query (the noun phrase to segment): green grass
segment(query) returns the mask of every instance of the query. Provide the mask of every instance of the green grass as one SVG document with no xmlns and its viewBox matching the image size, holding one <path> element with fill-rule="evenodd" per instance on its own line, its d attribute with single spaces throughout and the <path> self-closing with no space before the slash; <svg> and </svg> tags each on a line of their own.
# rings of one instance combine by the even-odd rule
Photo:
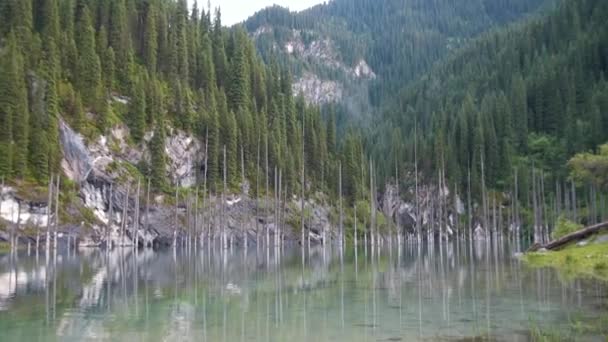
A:
<svg viewBox="0 0 608 342">
<path fill-rule="evenodd" d="M 552 267 L 558 270 L 562 276 L 567 279 L 571 279 L 579 277 L 585 277 L 599 279 L 604 281 L 608 281 L 608 242 L 602 243 L 591 243 L 585 246 L 580 246 L 572 245 L 558 251 L 527 253 L 523 258 L 524 262 L 531 267 Z"/>
</svg>

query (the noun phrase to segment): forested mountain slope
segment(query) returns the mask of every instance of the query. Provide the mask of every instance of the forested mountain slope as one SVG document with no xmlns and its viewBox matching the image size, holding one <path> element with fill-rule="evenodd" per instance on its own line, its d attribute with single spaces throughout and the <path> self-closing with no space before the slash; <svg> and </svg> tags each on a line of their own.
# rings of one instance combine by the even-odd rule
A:
<svg viewBox="0 0 608 342">
<path fill-rule="evenodd" d="M 523 185 L 522 200 L 526 201 L 528 187 L 524 185 L 532 167 L 543 171 L 550 185 L 567 177 L 566 162 L 575 152 L 593 149 L 608 139 L 608 84 L 605 77 L 608 65 L 608 2 L 600 0 L 565 0 L 549 15 L 524 22 L 496 32 L 485 34 L 402 92 L 384 110 L 374 129 L 375 134 L 370 143 L 376 159 L 384 158 L 390 152 L 392 161 L 385 164 L 383 175 L 388 176 L 394 173 L 395 162 L 402 166 L 405 162 L 414 160 L 414 147 L 417 147 L 419 168 L 427 175 L 436 175 L 438 169 L 445 168 L 452 184 L 459 184 L 461 189 L 466 189 L 470 170 L 474 194 L 480 191 L 482 162 L 485 168 L 485 180 L 490 188 L 508 190 L 512 187 L 514 168 L 518 168 Z"/>
<path fill-rule="evenodd" d="M 7 181 L 33 181 L 40 184 L 46 183 L 50 174 L 60 172 L 61 156 L 58 127 L 62 119 L 92 142 L 113 127 L 126 124 L 129 129 L 128 140 L 131 145 L 149 148 L 151 156 L 131 168 L 134 177 L 149 176 L 157 190 L 168 189 L 164 141 L 168 130 L 177 129 L 193 135 L 208 145 L 207 170 L 200 164 L 199 184 L 207 174 L 212 189 L 226 177 L 230 187 L 236 190 L 243 181 L 253 184 L 263 176 L 273 178 L 276 170 L 282 170 L 284 185 L 291 191 L 297 190 L 304 133 L 306 141 L 307 178 L 316 188 L 323 189 L 322 175 L 325 169 L 337 165 L 335 133 L 322 121 L 319 110 L 292 96 L 290 71 L 277 65 L 267 66 L 260 60 L 252 42 L 242 28 L 223 28 L 219 10 L 213 15 L 208 10 L 189 9 L 186 0 L 0 0 L 0 176 Z M 223 154 L 224 146 L 226 150 L 225 168 Z M 302 120 L 307 122 L 302 133 Z"/>
<path fill-rule="evenodd" d="M 555 2 L 548 0 L 509 0 L 505 1 L 485 0 L 466 1 L 462 0 L 334 0 L 298 13 L 291 13 L 286 9 L 276 6 L 262 10 L 246 21 L 245 26 L 254 37 L 258 48 L 265 60 L 278 59 L 280 63 L 290 66 L 300 83 L 304 83 L 311 73 L 327 84 L 338 81 L 334 88 L 347 88 L 330 99 L 340 101 L 339 95 L 346 97 L 345 102 L 353 99 L 363 104 L 369 98 L 364 93 L 370 85 L 369 93 L 372 108 L 396 95 L 396 91 L 429 70 L 432 65 L 467 43 L 471 39 L 486 31 L 520 19 Z M 367 65 L 371 68 L 366 75 L 360 76 L 361 67 Z"/>
</svg>

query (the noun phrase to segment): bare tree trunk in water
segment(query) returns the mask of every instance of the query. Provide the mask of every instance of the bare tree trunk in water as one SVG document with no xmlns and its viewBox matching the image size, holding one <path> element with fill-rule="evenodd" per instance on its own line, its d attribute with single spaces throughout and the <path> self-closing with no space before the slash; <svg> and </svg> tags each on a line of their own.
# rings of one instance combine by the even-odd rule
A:
<svg viewBox="0 0 608 342">
<path fill-rule="evenodd" d="M 418 245 L 421 241 L 421 229 L 419 221 L 420 221 L 419 203 L 418 180 L 418 172 L 417 149 L 417 120 L 415 123 L 415 130 L 414 149 L 415 171 L 415 203 L 416 207 L 415 210 L 416 214 L 416 218 L 415 222 Z"/>
<path fill-rule="evenodd" d="M 47 214 L 47 221 L 46 244 L 46 248 L 47 256 L 50 249 L 50 236 L 51 226 L 52 214 L 51 216 L 53 205 L 53 200 L 54 180 L 54 176 L 55 175 L 51 174 L 48 190 Z"/>
<path fill-rule="evenodd" d="M 533 238 L 533 242 L 536 243 L 540 243 L 542 242 L 539 237 L 538 230 L 539 219 L 538 215 L 537 194 L 537 188 L 536 173 L 534 168 L 533 167 L 532 171 L 533 193 L 532 191 L 533 205 L 534 225 L 533 232 L 534 230 Z"/>
<path fill-rule="evenodd" d="M 137 193 L 135 201 L 135 210 L 134 219 L 133 232 L 135 239 L 134 245 L 134 249 L 137 250 L 138 249 L 139 241 L 139 230 L 140 208 L 140 193 L 141 179 L 138 179 L 137 188 Z"/>
<path fill-rule="evenodd" d="M 571 189 L 572 201 L 571 203 L 573 211 L 573 221 L 577 223 L 578 223 L 577 203 L 576 196 L 576 189 L 574 181 L 571 181 Z"/>
<path fill-rule="evenodd" d="M 124 240 L 125 232 L 127 227 L 128 215 L 129 196 L 130 190 L 130 184 L 127 184 L 127 189 L 125 197 L 123 204 L 123 211 L 121 229 L 121 247 L 125 247 Z"/>
<path fill-rule="evenodd" d="M 174 223 L 173 242 L 173 248 L 175 249 L 177 246 L 177 239 L 178 219 L 178 204 L 179 200 L 178 193 L 178 188 L 176 184 L 175 201 L 175 212 Z"/>
<path fill-rule="evenodd" d="M 355 202 L 354 209 L 354 245 L 355 249 L 357 248 L 358 240 L 357 221 L 357 207 Z"/>
<path fill-rule="evenodd" d="M 397 235 L 398 243 L 399 247 L 401 244 L 401 233 L 399 215 L 399 203 L 397 209 L 396 207 L 395 215 L 395 219 Z M 398 166 L 397 157 L 395 160 L 395 168 L 396 190 L 396 194 L 399 201 L 400 203 L 400 186 L 399 177 Z"/>
<path fill-rule="evenodd" d="M 148 178 L 146 194 L 146 206 L 145 213 L 146 217 L 145 222 L 145 226 L 144 233 L 148 232 L 149 230 L 149 217 L 150 197 L 150 192 L 151 180 L 152 179 Z M 147 246 L 147 241 L 144 240 L 144 246 L 142 247 L 146 248 Z"/>
<path fill-rule="evenodd" d="M 259 228 L 259 196 L 260 198 L 259 189 L 259 184 L 260 162 L 260 135 L 258 130 L 257 148 L 256 167 L 256 202 L 255 213 L 256 235 L 256 250 L 259 246 L 259 239 L 260 235 Z"/>
<path fill-rule="evenodd" d="M 470 166 L 468 170 L 467 195 L 468 200 L 467 198 L 468 223 L 469 237 L 471 243 L 472 243 L 474 235 L 472 217 L 472 209 L 471 188 L 471 171 Z"/>
<path fill-rule="evenodd" d="M 208 158 L 208 128 L 206 134 L 205 149 L 204 172 L 203 194 L 202 211 L 202 223 L 203 225 L 202 230 L 205 230 L 205 226 L 207 221 L 206 214 L 206 202 L 207 192 Z M 209 244 L 211 243 L 210 238 L 210 226 L 206 234 L 207 239 L 207 243 Z"/>
<path fill-rule="evenodd" d="M 195 193 L 195 202 L 194 219 L 193 232 L 193 236 L 190 238 L 193 238 L 194 244 L 194 250 L 196 251 L 198 248 L 199 225 L 199 212 L 198 214 L 199 206 L 199 187 L 197 186 Z"/>
<path fill-rule="evenodd" d="M 221 209 L 222 213 L 221 212 L 222 220 L 222 239 L 223 249 L 225 250 L 228 248 L 227 241 L 226 220 L 225 217 L 225 207 L 227 192 L 227 164 L 226 151 L 226 147 L 224 144 L 223 151 L 223 166 L 224 164 L 223 173 L 223 188 Z"/>
<path fill-rule="evenodd" d="M 339 207 L 340 213 L 339 220 L 340 240 L 339 238 L 340 248 L 342 249 L 344 245 L 344 240 L 343 219 L 343 214 L 342 193 L 342 165 L 340 160 L 339 165 Z"/>
<path fill-rule="evenodd" d="M 484 228 L 486 232 L 486 237 L 489 232 L 488 227 L 489 224 L 488 219 L 488 200 L 486 191 L 485 180 L 485 166 L 484 161 L 483 152 L 482 150 L 481 159 L 481 168 L 482 196 L 483 214 L 484 224 Z"/>
<path fill-rule="evenodd" d="M 56 251 L 57 247 L 57 233 L 59 222 L 59 204 L 60 184 L 60 175 L 57 175 L 56 182 L 57 180 L 55 195 L 55 212 L 54 233 L 54 248 Z"/>
<path fill-rule="evenodd" d="M 106 227 L 106 248 L 108 252 L 112 247 L 111 236 L 111 232 L 113 220 L 113 183 L 110 183 L 110 187 L 108 215 L 108 223 Z"/>
<path fill-rule="evenodd" d="M 544 173 L 541 169 L 541 190 L 540 194 L 541 198 L 541 212 L 542 218 L 541 222 L 542 234 L 541 236 L 544 243 L 548 240 L 548 226 L 549 220 L 547 211 L 546 200 L 544 180 Z"/>
<path fill-rule="evenodd" d="M 371 217 L 370 223 L 371 229 L 371 241 L 372 247 L 375 247 L 376 240 L 375 231 L 376 209 L 375 200 L 375 184 L 373 163 L 370 158 L 370 195 Z"/>
<path fill-rule="evenodd" d="M 515 168 L 515 185 L 514 206 L 514 220 L 516 232 L 517 239 L 521 239 L 520 229 L 521 227 L 519 215 L 519 193 L 518 174 L 518 170 L 519 169 Z"/>
<path fill-rule="evenodd" d="M 266 220 L 266 248 L 269 248 L 270 242 L 269 228 L 268 219 L 269 215 L 268 210 L 268 199 L 270 195 L 269 190 L 269 166 L 268 143 L 268 138 L 266 135 L 265 142 L 265 160 L 266 184 L 266 198 L 265 202 L 266 206 L 265 210 Z"/>
<path fill-rule="evenodd" d="M 305 218 L 305 202 L 304 198 L 305 192 L 305 115 L 303 112 L 302 117 L 302 140 L 301 163 L 301 207 L 301 240 L 302 254 L 302 258 L 304 258 L 305 231 L 305 226 L 304 222 Z"/>
</svg>

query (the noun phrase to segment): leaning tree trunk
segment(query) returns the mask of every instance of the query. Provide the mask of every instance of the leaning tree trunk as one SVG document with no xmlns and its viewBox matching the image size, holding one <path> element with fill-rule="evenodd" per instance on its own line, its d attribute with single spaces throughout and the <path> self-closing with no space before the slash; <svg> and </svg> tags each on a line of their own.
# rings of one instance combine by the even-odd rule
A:
<svg viewBox="0 0 608 342">
<path fill-rule="evenodd" d="M 590 236 L 601 232 L 608 229 L 608 222 L 604 222 L 594 225 L 590 226 L 564 236 L 558 239 L 551 241 L 545 245 L 537 244 L 532 245 L 528 250 L 528 252 L 532 252 L 537 251 L 543 248 L 547 250 L 556 250 L 567 245 L 572 242 L 579 241 L 586 238 Z"/>
</svg>

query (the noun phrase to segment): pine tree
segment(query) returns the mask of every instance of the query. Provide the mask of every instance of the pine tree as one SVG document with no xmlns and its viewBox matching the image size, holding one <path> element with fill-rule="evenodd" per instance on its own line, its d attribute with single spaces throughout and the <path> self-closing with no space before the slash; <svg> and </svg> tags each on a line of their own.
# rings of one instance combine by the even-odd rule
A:
<svg viewBox="0 0 608 342">
<path fill-rule="evenodd" d="M 328 151 L 330 155 L 334 155 L 336 152 L 336 130 L 335 111 L 333 107 L 331 107 L 329 113 L 328 112 L 327 133 L 327 145 Z"/>
<path fill-rule="evenodd" d="M 528 117 L 526 85 L 521 75 L 517 74 L 512 80 L 511 101 L 513 109 L 513 125 L 515 136 L 515 145 L 518 151 L 525 151 L 528 134 Z"/>
<path fill-rule="evenodd" d="M 213 30 L 212 36 L 213 54 L 213 63 L 215 67 L 215 74 L 218 88 L 222 88 L 226 86 L 227 73 L 228 65 L 224 43 L 221 22 L 221 13 L 218 7 L 215 14 Z"/>
<path fill-rule="evenodd" d="M 13 115 L 14 107 L 13 84 L 15 84 L 20 76 L 18 70 L 18 59 L 13 55 L 15 48 L 15 38 L 12 32 L 8 38 L 8 47 L 4 51 L 0 51 L 0 140 L 0 177 L 9 177 L 13 169 L 12 165 L 13 133 Z"/>
<path fill-rule="evenodd" d="M 213 190 L 220 179 L 219 174 L 220 166 L 219 161 L 220 139 L 220 126 L 218 113 L 216 103 L 217 103 L 216 96 L 219 100 L 219 95 L 213 83 L 211 90 L 206 95 L 208 107 L 207 114 L 208 112 L 205 132 L 201 132 L 201 136 L 204 136 L 208 144 L 207 169 L 208 181 Z"/>
<path fill-rule="evenodd" d="M 112 90 L 114 88 L 115 72 L 115 55 L 114 50 L 111 46 L 104 50 L 105 52 L 103 60 L 103 65 L 104 85 L 108 90 Z"/>
<path fill-rule="evenodd" d="M 176 23 L 176 48 L 178 67 L 178 71 L 181 81 L 187 84 L 189 80 L 189 71 L 188 48 L 187 37 L 188 39 L 187 21 L 188 13 L 186 0 L 178 0 L 177 6 Z"/>
<path fill-rule="evenodd" d="M 250 84 L 248 68 L 245 58 L 244 46 L 246 38 L 240 37 L 246 33 L 240 31 L 240 30 L 235 33 L 236 37 L 234 37 L 235 43 L 236 44 L 235 49 L 234 56 L 231 62 L 231 70 L 230 85 L 228 95 L 230 100 L 229 103 L 229 110 L 237 111 L 242 107 L 249 107 L 249 101 L 248 97 Z"/>
<path fill-rule="evenodd" d="M 237 124 L 234 112 L 228 110 L 225 95 L 220 88 L 217 106 L 218 104 L 218 112 L 220 116 L 221 128 L 221 146 L 226 146 L 227 160 L 226 170 L 228 181 L 231 187 L 236 187 L 239 179 L 238 164 L 238 131 Z"/>
<path fill-rule="evenodd" d="M 146 24 L 144 44 L 144 57 L 149 74 L 152 75 L 156 72 L 157 62 L 157 38 L 158 40 L 157 34 L 156 13 L 154 3 L 150 3 L 147 9 L 146 20 Z"/>
<path fill-rule="evenodd" d="M 150 142 L 150 148 L 151 164 L 150 177 L 155 188 L 159 189 L 163 189 L 166 184 L 166 167 L 165 144 L 165 135 L 164 120 L 160 114 L 159 117 L 159 121 L 157 121 L 155 130 L 154 131 L 154 135 Z"/>
<path fill-rule="evenodd" d="M 41 8 L 42 14 L 39 20 L 39 24 L 37 25 L 43 33 L 44 39 L 53 39 L 54 42 L 58 42 L 60 37 L 60 26 L 57 0 L 41 0 L 42 2 Z"/>
<path fill-rule="evenodd" d="M 12 167 L 12 173 L 19 177 L 23 177 L 27 168 L 27 156 L 29 137 L 29 115 L 27 89 L 24 77 L 24 60 L 16 41 L 16 37 L 12 32 L 9 36 L 7 45 L 8 53 L 6 57 L 7 68 L 6 73 L 8 83 L 7 86 L 4 103 L 1 107 L 8 107 L 4 110 L 12 115 L 10 131 L 12 148 L 9 149 L 12 153 L 11 163 Z"/>
<path fill-rule="evenodd" d="M 128 121 L 131 135 L 135 142 L 140 142 L 144 136 L 146 123 L 146 100 L 144 84 L 145 82 L 143 76 L 140 75 L 135 81 L 130 104 Z"/>
<path fill-rule="evenodd" d="M 78 49 L 80 53 L 77 70 L 79 88 L 87 105 L 92 106 L 97 105 L 101 91 L 100 87 L 101 83 L 101 69 L 99 57 L 96 52 L 95 39 L 95 32 L 93 28 L 88 8 L 85 6 L 82 11 L 82 16 L 78 24 L 80 34 L 79 35 Z"/>
</svg>

